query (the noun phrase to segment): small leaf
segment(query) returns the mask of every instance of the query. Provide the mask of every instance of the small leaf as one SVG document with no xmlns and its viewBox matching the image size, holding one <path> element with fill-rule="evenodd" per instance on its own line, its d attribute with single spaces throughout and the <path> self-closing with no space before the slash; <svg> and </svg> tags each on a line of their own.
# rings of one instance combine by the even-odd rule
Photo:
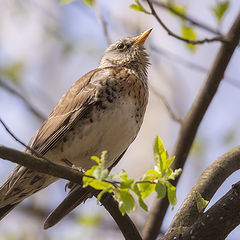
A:
<svg viewBox="0 0 240 240">
<path fill-rule="evenodd" d="M 220 24 L 224 15 L 229 7 L 230 3 L 229 0 L 225 1 L 219 2 L 217 2 L 217 5 L 213 7 L 211 7 L 211 9 L 215 16 L 218 22 L 218 24 Z"/>
<path fill-rule="evenodd" d="M 72 2 L 76 0 L 59 0 L 60 3 L 63 4 L 71 3 Z"/>
<path fill-rule="evenodd" d="M 100 163 L 101 163 L 100 167 L 104 168 L 105 167 L 105 163 L 107 158 L 107 151 L 102 151 L 101 158 L 100 159 Z"/>
<path fill-rule="evenodd" d="M 139 0 L 135 0 L 136 4 L 132 4 L 131 3 L 130 8 L 136 11 L 145 12 L 143 13 L 150 14 L 150 12 L 146 10 L 140 2 Z"/>
<path fill-rule="evenodd" d="M 160 178 L 161 176 L 161 174 L 155 170 L 147 170 L 147 172 L 143 175 L 146 176 L 150 176 Z"/>
<path fill-rule="evenodd" d="M 100 162 L 100 161 L 99 157 L 95 156 L 91 156 L 91 160 L 95 161 L 98 165 Z"/>
<path fill-rule="evenodd" d="M 88 184 L 90 186 L 98 190 L 103 190 L 109 188 L 111 185 L 112 187 L 112 184 L 107 182 L 97 180 L 93 179 L 91 180 L 93 181 L 89 181 Z M 85 188 L 85 185 L 84 186 Z"/>
<path fill-rule="evenodd" d="M 81 0 L 89 6 L 93 6 L 93 5 L 95 1 L 93 0 Z"/>
<path fill-rule="evenodd" d="M 195 199 L 196 201 L 199 214 L 202 214 L 204 210 L 207 206 L 209 202 L 210 201 L 205 200 L 201 195 L 200 193 L 196 191 L 195 194 Z"/>
<path fill-rule="evenodd" d="M 100 192 L 97 197 L 97 200 L 100 201 L 103 195 L 108 192 L 111 193 L 113 190 L 113 186 L 110 186 Z"/>
<path fill-rule="evenodd" d="M 192 26 L 189 26 L 185 24 L 183 24 L 181 30 L 182 37 L 190 40 L 197 40 L 197 36 L 195 30 Z M 187 43 L 186 45 L 191 51 L 195 51 L 196 49 L 196 45 L 191 44 Z"/>
<path fill-rule="evenodd" d="M 182 172 L 182 169 L 179 168 L 179 169 L 174 170 L 174 172 L 172 172 L 168 178 L 168 179 L 175 180 L 175 178 L 179 176 Z"/>
<path fill-rule="evenodd" d="M 173 209 L 177 202 L 176 195 L 176 187 L 174 187 L 171 183 L 167 182 L 166 183 L 168 194 L 168 199 L 171 205 L 172 205 L 172 209 Z"/>
<path fill-rule="evenodd" d="M 78 217 L 77 218 L 77 223 L 78 221 L 81 225 L 85 225 L 87 227 L 97 227 L 102 221 L 103 220 L 101 216 L 99 215 L 91 215 L 87 214 L 89 215 L 81 215 Z"/>
<path fill-rule="evenodd" d="M 169 1 L 168 6 L 176 12 L 184 16 L 186 12 L 187 8 L 186 7 L 176 3 L 172 3 L 170 2 Z M 170 13 L 173 13 L 174 14 L 171 10 Z"/>
<path fill-rule="evenodd" d="M 135 201 L 131 194 L 130 194 L 128 190 L 122 189 L 120 189 L 119 194 L 119 209 L 121 212 L 123 216 L 125 213 L 129 213 L 135 210 L 136 204 L 135 206 Z"/>
<path fill-rule="evenodd" d="M 21 77 L 23 73 L 24 67 L 24 62 L 22 61 L 17 61 L 11 64 L 7 64 L 9 65 L 0 68 L 0 75 L 3 75 L 10 79 L 9 80 L 15 84 L 18 84 Z"/>
<path fill-rule="evenodd" d="M 155 184 L 149 183 L 139 183 L 138 186 L 141 193 L 142 199 L 144 199 L 150 195 L 155 189 Z M 147 176 L 145 177 L 144 177 L 140 180 L 145 181 L 152 180 L 152 177 L 151 176 Z"/>
<path fill-rule="evenodd" d="M 166 186 L 159 181 L 158 181 L 156 185 L 155 190 L 157 192 L 157 196 L 158 198 L 162 198 L 165 197 L 166 193 Z"/>
<path fill-rule="evenodd" d="M 148 211 L 148 207 L 145 203 L 142 198 L 138 198 L 138 201 L 141 208 L 142 208 L 146 211 Z"/>
<path fill-rule="evenodd" d="M 158 167 L 160 172 L 163 172 L 164 171 L 163 166 L 163 164 L 161 156 L 162 154 L 165 150 L 162 142 L 159 136 L 157 136 L 154 142 L 154 157 L 156 162 L 156 166 Z"/>
<path fill-rule="evenodd" d="M 141 197 L 141 190 L 140 192 L 139 187 L 137 183 L 135 182 L 131 185 L 131 189 L 140 199 Z"/>
<path fill-rule="evenodd" d="M 96 168 L 93 172 L 93 176 L 98 180 L 102 181 L 102 180 L 106 179 L 109 173 L 108 169 L 103 169 L 103 170 L 99 168 Z"/>
</svg>

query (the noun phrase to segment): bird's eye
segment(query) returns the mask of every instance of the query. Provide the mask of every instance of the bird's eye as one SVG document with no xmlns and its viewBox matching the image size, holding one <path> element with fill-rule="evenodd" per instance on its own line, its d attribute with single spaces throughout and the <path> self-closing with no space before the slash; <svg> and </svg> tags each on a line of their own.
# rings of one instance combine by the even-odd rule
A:
<svg viewBox="0 0 240 240">
<path fill-rule="evenodd" d="M 117 49 L 122 49 L 126 46 L 122 43 L 120 43 L 119 45 L 118 43 Z"/>
</svg>

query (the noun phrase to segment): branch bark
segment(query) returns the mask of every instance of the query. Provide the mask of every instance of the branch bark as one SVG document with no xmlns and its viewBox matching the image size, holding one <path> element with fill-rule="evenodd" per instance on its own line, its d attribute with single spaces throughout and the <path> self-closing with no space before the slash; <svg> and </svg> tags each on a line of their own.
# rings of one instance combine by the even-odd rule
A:
<svg viewBox="0 0 240 240">
<path fill-rule="evenodd" d="M 209 166 L 199 178 L 182 204 L 175 216 L 168 230 L 162 239 L 162 240 L 166 240 L 175 239 L 174 237 L 178 237 L 178 229 L 180 225 L 182 225 L 185 233 L 187 229 L 188 234 L 190 234 L 189 228 L 195 228 L 196 221 L 201 223 L 201 218 L 206 218 L 200 215 L 199 215 L 195 199 L 195 193 L 198 192 L 201 194 L 204 199 L 210 201 L 215 193 L 225 180 L 228 177 L 234 172 L 240 168 L 240 145 L 222 156 L 218 159 L 210 166 Z M 215 219 L 215 224 L 214 228 L 218 228 L 221 229 L 221 225 L 217 225 L 222 222 L 217 221 L 217 217 L 219 213 L 219 211 L 214 210 L 211 217 Z M 225 215 L 224 217 L 229 219 L 234 214 L 234 208 L 232 213 L 229 209 L 229 216 Z M 215 206 L 214 204 L 214 209 L 219 209 Z M 220 216 L 222 210 L 220 208 Z M 209 228 L 213 228 L 213 226 L 209 226 Z M 232 230 L 231 228 L 227 230 Z M 199 239 L 198 237 L 194 239 Z"/>
<path fill-rule="evenodd" d="M 217 90 L 220 83 L 223 78 L 225 71 L 229 63 L 234 51 L 237 46 L 239 42 L 240 36 L 240 14 L 239 12 L 231 28 L 225 37 L 229 41 L 223 43 L 209 72 L 206 80 L 182 124 L 175 146 L 173 153 L 176 156 L 173 166 L 174 169 L 183 167 L 187 158 L 192 144 L 197 132 L 199 126 L 212 100 L 215 95 Z M 143 239 L 147 240 L 151 240 L 155 239 L 159 233 L 162 222 L 169 204 L 166 198 L 160 200 L 156 199 L 154 202 L 142 232 Z M 178 181 L 176 178 L 176 185 Z"/>
<path fill-rule="evenodd" d="M 39 172 L 51 175 L 58 178 L 62 178 L 78 184 L 82 183 L 81 179 L 82 179 L 83 174 L 77 170 L 72 168 L 59 165 L 44 159 L 39 158 L 29 154 L 18 151 L 14 149 L 8 148 L 0 145 L 0 158 L 10 161 L 35 170 Z M 118 208 L 118 203 L 111 194 L 106 194 L 100 201 L 106 209 L 112 216 L 122 232 L 126 240 L 142 240 L 142 239 L 136 227 L 127 214 L 123 216 Z M 88 187 L 87 189 L 92 192 L 94 196 L 97 196 L 99 192 L 92 188 Z"/>
<path fill-rule="evenodd" d="M 197 221 L 182 234 L 180 238 L 182 240 L 194 239 L 203 240 L 213 240 L 211 239 L 220 240 L 225 240 L 226 238 L 233 229 L 240 224 L 240 181 L 232 186 L 232 189 L 226 194 L 205 213 L 197 219 Z M 169 239 L 169 240 L 174 238 L 162 238 L 166 240 Z"/>
</svg>

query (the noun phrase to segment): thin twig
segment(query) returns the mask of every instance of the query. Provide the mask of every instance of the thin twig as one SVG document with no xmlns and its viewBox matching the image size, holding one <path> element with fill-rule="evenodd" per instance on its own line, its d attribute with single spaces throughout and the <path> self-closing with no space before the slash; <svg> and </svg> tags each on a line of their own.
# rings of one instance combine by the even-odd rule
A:
<svg viewBox="0 0 240 240">
<path fill-rule="evenodd" d="M 27 145 L 21 140 L 13 134 L 13 133 L 3 121 L 0 117 L 0 122 L 8 133 L 9 133 L 11 137 L 12 137 L 19 143 L 27 149 L 33 154 L 34 154 L 38 157 L 50 162 L 50 160 L 48 159 L 43 155 L 37 151 L 33 149 Z"/>
<path fill-rule="evenodd" d="M 151 10 L 151 14 L 155 17 L 158 22 L 166 31 L 170 36 L 174 36 L 173 37 L 186 43 L 193 44 L 193 45 L 206 43 L 206 42 L 210 43 L 208 42 L 228 42 L 223 37 L 219 37 L 207 38 L 199 40 L 192 40 L 184 38 L 176 34 L 170 30 L 160 18 L 156 12 L 153 6 L 153 5 L 150 0 L 146 0 Z"/>
<path fill-rule="evenodd" d="M 32 113 L 42 121 L 43 121 L 47 118 L 44 115 L 37 110 L 33 106 L 25 97 L 13 88 L 11 87 L 2 80 L 0 78 L 0 86 L 2 87 L 19 98 L 20 98 Z"/>
<path fill-rule="evenodd" d="M 201 73 L 208 73 L 209 71 L 210 70 L 202 66 L 184 58 L 178 55 L 160 47 L 154 46 L 156 45 L 151 44 L 150 47 L 151 50 L 163 56 L 169 60 L 173 61 L 193 70 L 197 71 Z M 240 88 L 240 81 L 234 78 L 228 76 L 224 76 L 224 82 L 237 88 Z"/>
<path fill-rule="evenodd" d="M 240 11 L 226 37 L 230 41 L 222 45 L 209 72 L 207 78 L 194 102 L 182 124 L 174 149 L 173 154 L 176 157 L 172 167 L 174 169 L 183 168 L 199 126 L 207 110 L 215 95 L 217 90 L 220 83 L 223 78 L 225 71 L 229 63 L 234 51 L 238 45 L 240 36 Z M 166 198 L 160 200 L 158 199 L 155 200 L 147 219 L 143 231 L 143 239 L 148 240 L 156 239 L 158 234 L 164 217 L 169 204 Z M 175 184 L 177 184 L 179 178 L 175 179 Z"/>
<path fill-rule="evenodd" d="M 99 19 L 103 28 L 104 35 L 106 40 L 109 46 L 112 42 L 108 31 L 107 24 L 107 23 L 102 13 L 101 7 L 98 2 L 97 0 L 96 3 L 96 10 L 98 14 Z"/>
<path fill-rule="evenodd" d="M 171 12 L 182 19 L 187 21 L 193 25 L 197 27 L 205 30 L 214 34 L 222 36 L 221 35 L 223 34 L 220 31 L 209 26 L 204 23 L 200 22 L 200 21 L 193 18 L 193 17 L 186 15 L 188 14 L 183 14 L 176 10 L 170 5 L 172 4 L 162 2 L 160 1 L 152 1 L 152 4 L 154 4 L 159 7 L 163 8 L 170 11 Z"/>
<path fill-rule="evenodd" d="M 181 124 L 182 123 L 182 119 L 176 116 L 176 115 L 169 104 L 165 97 L 156 90 L 155 89 L 150 83 L 149 86 L 149 87 L 154 94 L 161 100 L 167 111 L 172 120 L 173 120 Z"/>
</svg>

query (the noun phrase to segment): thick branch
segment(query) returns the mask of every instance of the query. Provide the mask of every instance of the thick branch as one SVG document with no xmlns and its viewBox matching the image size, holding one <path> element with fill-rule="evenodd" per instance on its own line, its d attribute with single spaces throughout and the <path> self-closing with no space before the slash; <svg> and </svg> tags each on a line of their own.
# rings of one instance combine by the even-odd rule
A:
<svg viewBox="0 0 240 240">
<path fill-rule="evenodd" d="M 226 36 L 227 42 L 222 45 L 217 55 L 205 82 L 200 91 L 182 124 L 175 146 L 173 153 L 176 158 L 174 162 L 173 168 L 183 168 L 199 126 L 212 100 L 215 95 L 217 90 L 220 83 L 223 78 L 225 71 L 229 63 L 233 53 L 238 44 L 240 36 L 240 12 L 234 22 L 231 28 Z M 146 240 L 151 240 L 156 238 L 159 232 L 162 222 L 163 218 L 168 207 L 168 203 L 166 198 L 160 200 L 156 199 L 150 212 L 143 230 L 143 238 Z M 178 180 L 177 178 L 176 184 Z"/>
<path fill-rule="evenodd" d="M 226 42 L 226 41 L 223 36 L 222 38 L 221 36 L 211 38 L 207 38 L 200 40 L 192 40 L 184 38 L 176 34 L 169 29 L 161 19 L 156 12 L 151 1 L 152 0 L 146 0 L 151 10 L 151 14 L 155 17 L 158 22 L 170 36 L 174 36 L 173 37 L 186 43 L 197 45 L 195 44 L 202 44 L 208 42 Z"/>
<path fill-rule="evenodd" d="M 227 153 L 215 161 L 212 165 L 208 167 L 200 177 L 193 187 L 181 206 L 176 214 L 172 223 L 164 237 L 162 239 L 166 240 L 171 239 L 178 235 L 178 229 L 181 224 L 184 228 L 191 227 L 196 220 L 200 217 L 197 208 L 195 198 L 195 193 L 198 192 L 201 194 L 204 199 L 210 201 L 215 193 L 225 180 L 228 177 L 234 172 L 240 168 L 240 145 Z M 215 224 L 216 226 L 219 222 L 215 219 L 216 223 Z"/>
<path fill-rule="evenodd" d="M 46 160 L 9 148 L 0 145 L 0 158 L 14 162 L 37 171 L 43 173 L 51 175 L 58 178 L 63 178 L 75 183 L 81 184 L 82 182 L 81 180 L 83 175 L 81 172 L 69 167 L 62 166 Z M 140 240 L 142 239 L 137 229 L 134 224 L 126 213 L 123 217 L 118 207 L 118 203 L 114 199 L 111 194 L 106 194 L 104 198 L 102 198 L 101 202 L 114 219 L 118 225 L 124 236 L 128 240 Z M 96 196 L 98 192 L 94 189 L 89 187 L 87 188 Z"/>
<path fill-rule="evenodd" d="M 232 189 L 226 194 L 205 213 L 197 219 L 195 223 L 185 231 L 183 233 L 180 239 L 182 240 L 186 239 L 211 240 L 213 239 L 218 240 L 225 240 L 231 231 L 240 224 L 240 181 L 232 186 Z M 171 238 L 165 238 L 170 240 Z"/>
</svg>

